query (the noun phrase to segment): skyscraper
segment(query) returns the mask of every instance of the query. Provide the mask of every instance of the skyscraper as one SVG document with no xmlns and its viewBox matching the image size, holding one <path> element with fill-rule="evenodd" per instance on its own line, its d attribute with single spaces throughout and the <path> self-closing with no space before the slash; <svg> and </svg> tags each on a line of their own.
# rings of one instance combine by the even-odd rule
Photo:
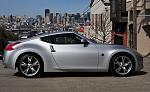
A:
<svg viewBox="0 0 150 92">
<path fill-rule="evenodd" d="M 45 9 L 45 21 L 46 25 L 48 23 L 50 23 L 50 10 L 49 9 Z"/>
<path fill-rule="evenodd" d="M 54 20 L 54 14 L 52 13 L 50 13 L 50 23 L 53 23 L 54 22 L 53 18 Z"/>
<path fill-rule="evenodd" d="M 37 25 L 40 26 L 42 23 L 42 16 L 41 15 L 37 15 L 36 18 Z"/>
</svg>

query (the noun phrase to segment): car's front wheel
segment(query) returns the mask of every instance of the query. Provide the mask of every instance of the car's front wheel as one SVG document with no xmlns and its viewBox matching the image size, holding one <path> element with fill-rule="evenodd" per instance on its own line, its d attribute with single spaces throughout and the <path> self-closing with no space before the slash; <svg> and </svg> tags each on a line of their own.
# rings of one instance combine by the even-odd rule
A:
<svg viewBox="0 0 150 92">
<path fill-rule="evenodd" d="M 43 63 L 40 57 L 34 54 L 26 54 L 22 56 L 19 58 L 18 66 L 17 64 L 18 68 L 18 70 L 20 74 L 21 74 L 25 77 L 36 77 L 40 75 L 43 71 Z"/>
<path fill-rule="evenodd" d="M 135 65 L 134 60 L 130 55 L 124 54 L 119 54 L 114 57 L 112 59 L 110 63 L 110 71 L 116 76 L 128 76 L 134 73 L 135 69 Z"/>
</svg>

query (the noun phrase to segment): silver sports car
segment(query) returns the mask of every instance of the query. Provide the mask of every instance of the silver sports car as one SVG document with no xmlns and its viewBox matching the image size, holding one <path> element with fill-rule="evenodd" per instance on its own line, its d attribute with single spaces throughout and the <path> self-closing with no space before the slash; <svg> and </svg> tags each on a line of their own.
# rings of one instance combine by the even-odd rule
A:
<svg viewBox="0 0 150 92">
<path fill-rule="evenodd" d="M 5 49 L 4 58 L 4 64 L 8 67 L 14 69 L 18 69 L 19 73 L 26 77 L 33 77 L 38 76 L 45 72 L 106 72 L 110 71 L 111 72 L 116 76 L 128 76 L 136 72 L 136 71 L 140 71 L 143 67 L 143 58 L 140 54 L 135 51 L 123 46 L 118 45 L 114 45 L 98 44 L 75 32 L 59 32 L 57 33 L 53 33 L 42 35 L 28 39 L 19 41 L 13 43 L 8 45 Z"/>
</svg>

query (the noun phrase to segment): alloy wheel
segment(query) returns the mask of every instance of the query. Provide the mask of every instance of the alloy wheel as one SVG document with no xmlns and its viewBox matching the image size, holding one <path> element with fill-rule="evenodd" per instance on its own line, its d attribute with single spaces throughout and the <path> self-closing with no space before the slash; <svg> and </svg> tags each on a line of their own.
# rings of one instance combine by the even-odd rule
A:
<svg viewBox="0 0 150 92">
<path fill-rule="evenodd" d="M 21 59 L 20 66 L 21 73 L 25 75 L 26 76 L 33 76 L 37 74 L 39 72 L 40 68 L 40 63 L 38 59 L 39 58 L 37 58 L 33 56 L 29 56 L 25 57 L 22 61 Z"/>
<path fill-rule="evenodd" d="M 131 60 L 126 56 L 118 56 L 114 61 L 114 65 L 113 63 L 114 66 L 113 67 L 115 72 L 120 75 L 125 75 L 129 74 L 132 69 L 132 67 L 133 65 Z"/>
</svg>

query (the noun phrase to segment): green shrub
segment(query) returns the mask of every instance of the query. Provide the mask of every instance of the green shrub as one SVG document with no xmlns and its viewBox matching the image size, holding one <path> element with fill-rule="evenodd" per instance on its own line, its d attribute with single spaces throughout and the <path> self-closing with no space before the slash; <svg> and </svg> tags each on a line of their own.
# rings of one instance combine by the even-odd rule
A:
<svg viewBox="0 0 150 92">
<path fill-rule="evenodd" d="M 18 36 L 16 35 L 12 32 L 7 31 L 5 27 L 6 26 L 0 26 L 0 52 L 4 53 L 2 52 L 4 52 L 4 49 L 7 45 L 9 40 L 10 41 L 14 41 L 18 39 Z"/>
</svg>

